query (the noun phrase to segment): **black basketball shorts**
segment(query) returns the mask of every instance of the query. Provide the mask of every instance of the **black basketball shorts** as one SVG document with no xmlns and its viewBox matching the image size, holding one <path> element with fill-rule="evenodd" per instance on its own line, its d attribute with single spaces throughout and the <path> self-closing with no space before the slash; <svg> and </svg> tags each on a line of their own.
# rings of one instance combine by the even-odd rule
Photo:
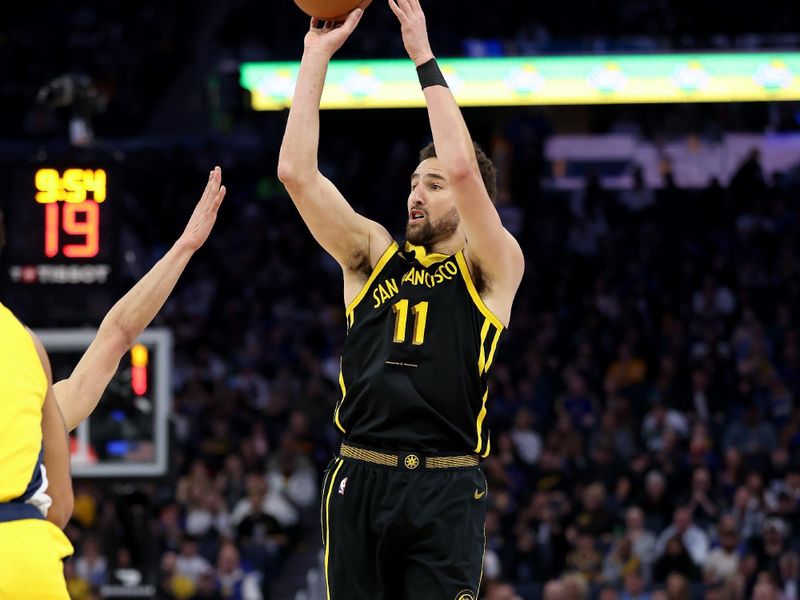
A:
<svg viewBox="0 0 800 600">
<path fill-rule="evenodd" d="M 485 543 L 484 525 L 487 507 L 487 483 L 482 471 L 476 466 L 426 468 L 429 459 L 418 453 L 398 453 L 398 466 L 389 466 L 341 455 L 333 460 L 326 471 L 322 492 L 321 521 L 328 600 L 476 600 L 480 584 Z M 382 451 L 372 452 L 367 450 L 366 455 L 385 456 Z"/>
</svg>

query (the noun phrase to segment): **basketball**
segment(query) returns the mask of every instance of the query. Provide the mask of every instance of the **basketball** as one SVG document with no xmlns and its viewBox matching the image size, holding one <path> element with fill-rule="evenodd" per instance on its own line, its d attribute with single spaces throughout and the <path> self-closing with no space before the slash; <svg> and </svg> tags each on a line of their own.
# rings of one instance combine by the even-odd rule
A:
<svg viewBox="0 0 800 600">
<path fill-rule="evenodd" d="M 328 20 L 343 18 L 351 11 L 359 5 L 362 0 L 294 0 L 297 5 L 307 14 L 310 16 Z"/>
</svg>

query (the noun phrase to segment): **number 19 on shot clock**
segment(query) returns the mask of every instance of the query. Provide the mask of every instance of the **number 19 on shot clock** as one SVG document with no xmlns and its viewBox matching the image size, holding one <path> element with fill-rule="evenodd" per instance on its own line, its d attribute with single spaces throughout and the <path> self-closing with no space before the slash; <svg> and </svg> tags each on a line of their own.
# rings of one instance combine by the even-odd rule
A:
<svg viewBox="0 0 800 600">
<path fill-rule="evenodd" d="M 36 202 L 44 205 L 45 209 L 44 253 L 47 258 L 53 258 L 61 254 L 69 258 L 93 258 L 98 255 L 100 234 L 100 205 L 106 200 L 107 184 L 107 175 L 105 169 L 88 169 L 70 168 L 61 173 L 57 169 L 41 168 L 35 172 Z M 62 244 L 62 230 L 65 235 L 81 238 L 81 242 Z"/>
<path fill-rule="evenodd" d="M 111 273 L 115 242 L 112 214 L 114 199 L 112 191 L 113 175 L 106 167 L 99 165 L 42 165 L 18 171 L 12 182 L 12 192 L 4 209 L 8 231 L 8 245 L 5 256 L 10 281 L 15 284 L 50 284 L 73 285 L 106 283 Z"/>
</svg>

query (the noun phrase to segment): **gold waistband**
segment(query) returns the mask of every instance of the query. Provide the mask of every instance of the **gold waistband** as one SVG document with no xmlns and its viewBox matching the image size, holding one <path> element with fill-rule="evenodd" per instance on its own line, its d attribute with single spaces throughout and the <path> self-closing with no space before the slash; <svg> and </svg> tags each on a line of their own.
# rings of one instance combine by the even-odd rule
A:
<svg viewBox="0 0 800 600">
<path fill-rule="evenodd" d="M 342 443 L 339 454 L 343 457 L 385 466 L 397 467 L 401 464 L 400 460 L 403 456 L 403 466 L 408 470 L 414 470 L 420 466 L 421 455 L 413 452 L 405 452 L 401 454 L 396 454 L 360 448 Z M 479 458 L 474 455 L 460 455 L 456 456 L 424 456 L 424 469 L 432 469 L 465 468 L 479 466 Z"/>
</svg>

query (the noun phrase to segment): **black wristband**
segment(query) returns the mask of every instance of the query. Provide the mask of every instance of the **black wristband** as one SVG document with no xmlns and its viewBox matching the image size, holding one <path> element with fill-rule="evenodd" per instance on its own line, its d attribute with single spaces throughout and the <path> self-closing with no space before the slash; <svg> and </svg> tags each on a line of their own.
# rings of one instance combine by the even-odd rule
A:
<svg viewBox="0 0 800 600">
<path fill-rule="evenodd" d="M 437 85 L 445 87 L 449 87 L 434 57 L 416 68 L 420 85 L 423 90 L 427 87 Z"/>
</svg>

